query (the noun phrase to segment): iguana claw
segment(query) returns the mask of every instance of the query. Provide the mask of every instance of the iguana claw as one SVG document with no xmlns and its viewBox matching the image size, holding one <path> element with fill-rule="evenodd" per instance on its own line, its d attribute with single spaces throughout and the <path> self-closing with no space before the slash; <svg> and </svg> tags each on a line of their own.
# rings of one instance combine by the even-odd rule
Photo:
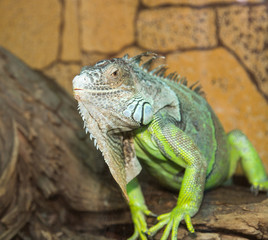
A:
<svg viewBox="0 0 268 240">
<path fill-rule="evenodd" d="M 135 240 L 139 238 L 139 239 L 143 240 L 147 240 L 148 232 L 147 224 L 145 218 L 145 216 L 149 216 L 156 217 L 158 216 L 151 211 L 147 209 L 146 205 L 141 205 L 143 206 L 137 205 L 131 205 L 130 207 L 132 215 L 132 219 L 134 224 L 134 231 L 133 235 L 127 240 Z"/>
<path fill-rule="evenodd" d="M 149 229 L 147 233 L 149 236 L 153 236 L 162 228 L 166 225 L 166 227 L 163 234 L 161 238 L 161 240 L 167 240 L 171 232 L 171 240 L 177 240 L 178 227 L 179 227 L 180 222 L 184 219 L 186 223 L 187 228 L 189 232 L 194 233 L 194 229 L 191 220 L 190 214 L 184 211 L 178 206 L 177 206 L 169 213 L 163 214 L 161 215 L 156 219 L 160 221 L 154 226 Z"/>
<path fill-rule="evenodd" d="M 253 183 L 250 189 L 251 191 L 255 196 L 258 195 L 259 191 L 266 191 L 268 194 L 268 179 L 265 179 L 267 180 L 257 183 Z"/>
<path fill-rule="evenodd" d="M 250 190 L 254 195 L 255 196 L 257 196 L 259 192 L 259 186 L 257 186 L 251 185 Z"/>
</svg>

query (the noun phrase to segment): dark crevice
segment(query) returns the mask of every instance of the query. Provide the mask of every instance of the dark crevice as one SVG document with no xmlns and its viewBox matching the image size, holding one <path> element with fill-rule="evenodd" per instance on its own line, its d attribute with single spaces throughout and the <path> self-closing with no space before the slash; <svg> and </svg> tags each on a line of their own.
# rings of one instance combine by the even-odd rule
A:
<svg viewBox="0 0 268 240">
<path fill-rule="evenodd" d="M 58 48 L 56 58 L 54 61 L 52 61 L 48 64 L 42 67 L 37 69 L 35 67 L 34 69 L 41 71 L 45 71 L 57 64 L 61 61 L 61 57 L 63 49 L 63 37 L 64 27 L 65 20 L 64 22 L 65 5 L 65 1 L 63 0 L 58 0 L 61 7 L 60 14 L 60 20 L 59 31 Z"/>
<path fill-rule="evenodd" d="M 132 45 L 138 45 L 138 35 L 137 24 L 139 16 L 139 14 L 144 7 L 142 1 L 140 0 L 139 1 L 136 11 L 134 19 L 134 24 L 133 22 L 134 28 L 134 44 Z"/>
<path fill-rule="evenodd" d="M 63 47 L 63 36 L 65 24 L 64 13 L 65 15 L 65 1 L 63 0 L 59 0 L 59 2 L 61 6 L 60 18 L 59 35 L 59 40 L 58 47 L 57 60 L 59 61 L 61 59 Z"/>
<path fill-rule="evenodd" d="M 66 65 L 75 64 L 79 64 L 80 65 L 81 64 L 81 60 L 60 60 L 62 61 L 58 61 L 57 64 L 61 63 L 62 64 L 68 64 Z"/>
<path fill-rule="evenodd" d="M 197 47 L 181 48 L 177 48 L 173 50 L 161 51 L 157 51 L 157 53 L 164 55 L 175 54 L 173 53 L 179 52 L 181 53 L 191 51 L 204 51 L 213 50 L 219 47 L 216 44 L 215 46 L 201 47 Z"/>
<path fill-rule="evenodd" d="M 263 1 L 258 3 L 240 2 L 229 2 L 223 3 L 225 2 L 219 3 L 221 2 L 205 4 L 200 5 L 186 4 L 171 4 L 173 3 L 167 4 L 162 4 L 155 6 L 151 7 L 149 6 L 143 5 L 143 9 L 146 10 L 163 9 L 172 7 L 172 8 L 176 7 L 180 7 L 181 8 L 186 7 L 194 9 L 212 8 L 221 7 L 240 6 L 257 6 L 266 4 L 266 2 L 265 0 Z"/>
<path fill-rule="evenodd" d="M 218 11 L 216 7 L 215 9 L 213 9 L 215 13 L 215 20 L 214 22 L 216 30 L 215 35 L 218 46 L 221 45 L 220 40 L 220 31 L 219 18 Z"/>
<path fill-rule="evenodd" d="M 49 70 L 51 68 L 52 68 L 57 65 L 60 61 L 61 60 L 57 60 L 53 61 L 49 64 L 39 69 L 35 69 L 38 71 L 42 71 L 41 72 Z"/>
<path fill-rule="evenodd" d="M 267 95 L 262 91 L 254 74 L 251 70 L 247 68 L 247 67 L 241 59 L 236 53 L 236 52 L 232 50 L 232 49 L 225 45 L 224 45 L 221 41 L 220 46 L 226 49 L 237 61 L 245 71 L 249 78 L 257 89 L 261 96 L 268 102 L 268 95 Z"/>
<path fill-rule="evenodd" d="M 80 12 L 81 6 L 81 1 L 79 0 L 77 0 L 77 12 L 78 10 L 77 14 L 78 28 L 78 34 L 79 40 L 78 38 L 80 53 L 80 64 L 82 64 L 82 51 L 83 53 L 82 46 L 82 27 L 81 20 L 82 22 L 81 15 L 81 10 Z"/>
</svg>

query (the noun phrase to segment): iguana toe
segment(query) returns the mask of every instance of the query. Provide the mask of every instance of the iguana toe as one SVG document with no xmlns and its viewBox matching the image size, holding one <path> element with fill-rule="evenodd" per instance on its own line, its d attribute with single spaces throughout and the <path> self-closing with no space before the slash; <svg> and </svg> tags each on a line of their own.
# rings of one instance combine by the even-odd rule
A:
<svg viewBox="0 0 268 240">
<path fill-rule="evenodd" d="M 266 191 L 268 195 L 268 178 L 267 180 L 257 183 L 253 183 L 250 189 L 251 189 L 251 191 L 255 196 L 258 195 L 259 192 L 262 191 Z"/>
</svg>

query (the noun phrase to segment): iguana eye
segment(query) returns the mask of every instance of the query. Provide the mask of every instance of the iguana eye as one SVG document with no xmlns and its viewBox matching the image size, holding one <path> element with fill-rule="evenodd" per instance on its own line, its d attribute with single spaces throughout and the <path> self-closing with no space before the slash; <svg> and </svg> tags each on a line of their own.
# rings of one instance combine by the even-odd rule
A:
<svg viewBox="0 0 268 240">
<path fill-rule="evenodd" d="M 122 75 L 122 71 L 119 67 L 115 66 L 113 66 L 109 69 L 108 69 L 105 75 L 105 80 L 107 84 L 108 85 L 113 88 L 118 87 L 121 85 L 124 80 L 125 79 L 121 77 Z"/>
<path fill-rule="evenodd" d="M 119 70 L 118 69 L 114 69 L 116 70 L 112 71 L 111 76 L 113 77 L 117 77 L 119 74 Z"/>
</svg>

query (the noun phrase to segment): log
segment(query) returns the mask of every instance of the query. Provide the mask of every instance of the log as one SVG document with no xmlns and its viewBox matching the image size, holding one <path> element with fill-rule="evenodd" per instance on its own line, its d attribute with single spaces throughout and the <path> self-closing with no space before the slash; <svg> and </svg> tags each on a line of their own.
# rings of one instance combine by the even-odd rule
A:
<svg viewBox="0 0 268 240">
<path fill-rule="evenodd" d="M 100 154 L 95 149 L 84 132 L 81 118 L 77 111 L 77 105 L 73 98 L 61 89 L 54 81 L 31 69 L 11 54 L 1 48 L 0 53 L 0 148 L 1 155 L 0 162 L 0 214 L 1 218 L 0 239 L 11 239 L 30 219 L 38 204 L 44 199 L 60 199 L 64 202 L 64 206 L 79 211 L 92 211 L 90 212 L 117 210 L 127 207 L 117 186 L 110 175 Z"/>
<path fill-rule="evenodd" d="M 100 154 L 95 148 L 84 131 L 75 100 L 52 80 L 38 72 L 31 69 L 10 53 L 0 47 L 0 240 L 36 240 L 69 240 L 96 239 L 100 240 L 115 239 L 126 239 L 133 231 L 130 213 L 119 189 L 112 177 Z M 206 193 L 200 211 L 192 220 L 196 230 L 195 236 L 189 235 L 183 222 L 179 229 L 179 239 L 193 238 L 198 239 L 268 239 L 268 201 L 265 193 L 254 197 L 250 192 L 248 187 L 235 185 L 227 187 L 222 187 Z M 144 172 L 141 177 L 142 186 L 149 208 L 156 213 L 160 214 L 171 210 L 176 204 L 177 193 L 173 193 L 161 188 Z M 153 218 L 148 218 L 148 225 L 152 226 L 157 221 Z M 161 231 L 154 239 L 160 239 Z"/>
</svg>

